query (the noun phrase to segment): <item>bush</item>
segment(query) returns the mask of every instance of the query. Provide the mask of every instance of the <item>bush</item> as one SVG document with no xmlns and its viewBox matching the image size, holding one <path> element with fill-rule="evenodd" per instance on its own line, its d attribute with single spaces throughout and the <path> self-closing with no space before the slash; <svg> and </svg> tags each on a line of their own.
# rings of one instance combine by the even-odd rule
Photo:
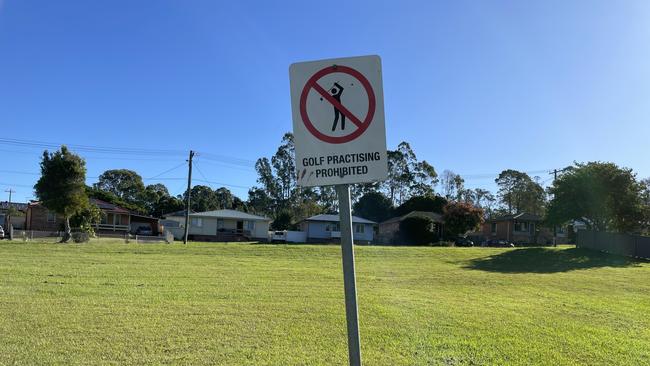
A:
<svg viewBox="0 0 650 366">
<path fill-rule="evenodd" d="M 453 247 L 455 246 L 455 242 L 453 241 L 449 241 L 441 240 L 432 244 L 432 246 L 447 247 Z"/>
<path fill-rule="evenodd" d="M 75 232 L 73 233 L 72 234 L 72 238 L 75 243 L 81 243 L 88 242 L 90 238 L 90 234 L 87 232 Z"/>
<path fill-rule="evenodd" d="M 401 222 L 399 232 L 400 237 L 405 243 L 413 245 L 425 245 L 434 242 L 436 238 L 434 231 L 434 223 L 429 217 L 423 216 L 416 216 L 412 217 L 408 217 Z"/>
<path fill-rule="evenodd" d="M 290 230 L 292 227 L 292 223 L 293 217 L 291 213 L 287 211 L 282 211 L 277 215 L 273 221 L 270 226 L 271 230 Z"/>
<path fill-rule="evenodd" d="M 445 224 L 446 238 L 453 239 L 468 232 L 478 230 L 483 222 L 483 210 L 475 207 L 468 203 L 454 202 L 449 202 L 444 208 L 444 213 L 443 215 Z"/>
</svg>

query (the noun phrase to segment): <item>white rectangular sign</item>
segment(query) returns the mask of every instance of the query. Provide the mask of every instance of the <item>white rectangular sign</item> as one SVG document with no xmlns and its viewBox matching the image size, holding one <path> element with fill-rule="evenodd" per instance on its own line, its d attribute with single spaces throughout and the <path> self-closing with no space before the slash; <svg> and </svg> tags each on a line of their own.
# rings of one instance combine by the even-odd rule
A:
<svg viewBox="0 0 650 366">
<path fill-rule="evenodd" d="M 381 62 L 379 56 L 364 56 L 297 63 L 290 65 L 290 79 L 293 126 L 296 154 L 297 183 L 301 186 L 317 186 L 371 182 L 385 180 L 387 176 L 387 160 Z"/>
</svg>

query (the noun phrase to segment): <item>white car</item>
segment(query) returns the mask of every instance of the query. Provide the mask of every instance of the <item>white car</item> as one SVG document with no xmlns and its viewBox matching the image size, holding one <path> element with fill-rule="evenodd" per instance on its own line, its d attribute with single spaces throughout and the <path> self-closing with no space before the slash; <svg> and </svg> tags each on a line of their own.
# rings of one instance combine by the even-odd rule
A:
<svg viewBox="0 0 650 366">
<path fill-rule="evenodd" d="M 2 226 L 0 226 L 0 239 L 3 239 L 5 235 L 4 231 Z"/>
<path fill-rule="evenodd" d="M 274 231 L 271 238 L 271 242 L 274 243 L 282 243 L 286 242 L 286 231 Z"/>
</svg>

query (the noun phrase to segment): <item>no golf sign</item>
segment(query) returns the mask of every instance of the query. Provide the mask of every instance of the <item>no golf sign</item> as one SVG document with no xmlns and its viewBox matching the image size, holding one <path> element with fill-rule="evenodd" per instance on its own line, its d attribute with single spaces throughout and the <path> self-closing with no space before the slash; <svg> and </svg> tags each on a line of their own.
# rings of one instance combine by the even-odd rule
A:
<svg viewBox="0 0 650 366">
<path fill-rule="evenodd" d="M 296 152 L 297 181 L 300 186 L 317 186 L 372 182 L 387 179 L 387 162 L 381 64 L 379 56 L 364 56 L 297 63 L 290 65 L 290 77 L 293 124 Z"/>
</svg>

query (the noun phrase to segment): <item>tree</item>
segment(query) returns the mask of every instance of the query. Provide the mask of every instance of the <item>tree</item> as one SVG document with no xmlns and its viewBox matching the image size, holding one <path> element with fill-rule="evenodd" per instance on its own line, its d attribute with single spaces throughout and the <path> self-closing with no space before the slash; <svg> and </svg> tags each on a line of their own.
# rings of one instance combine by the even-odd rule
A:
<svg viewBox="0 0 650 366">
<path fill-rule="evenodd" d="M 232 209 L 234 203 L 235 197 L 230 190 L 224 187 L 222 187 L 217 189 L 214 193 L 217 204 L 217 209 Z"/>
<path fill-rule="evenodd" d="M 443 196 L 448 200 L 461 200 L 462 191 L 464 188 L 464 179 L 459 175 L 449 170 L 444 170 L 442 174 L 441 181 L 441 187 Z"/>
<path fill-rule="evenodd" d="M 290 211 L 281 211 L 272 222 L 270 226 L 271 230 L 287 230 L 291 229 L 292 225 L 293 217 Z"/>
<path fill-rule="evenodd" d="M 248 192 L 248 199 L 246 204 L 250 212 L 254 214 L 261 215 L 271 215 L 273 212 L 272 206 L 273 204 L 273 200 L 268 194 L 265 189 L 257 187 L 251 187 Z"/>
<path fill-rule="evenodd" d="M 410 198 L 401 205 L 394 210 L 394 215 L 398 216 L 402 216 L 407 214 L 413 211 L 419 211 L 432 212 L 442 214 L 444 206 L 447 204 L 447 200 L 441 196 L 435 195 L 428 195 L 424 196 L 415 196 Z"/>
<path fill-rule="evenodd" d="M 495 181 L 499 187 L 498 196 L 502 204 L 509 214 L 526 212 L 535 214 L 542 215 L 544 211 L 546 199 L 546 195 L 544 190 L 539 183 L 535 182 L 528 174 L 514 170 L 509 169 L 501 172 Z"/>
<path fill-rule="evenodd" d="M 81 210 L 75 214 L 70 218 L 70 225 L 76 228 L 79 228 L 80 232 L 88 235 L 85 235 L 87 240 L 89 234 L 94 237 L 94 232 L 93 225 L 100 223 L 104 215 L 104 213 L 96 205 L 92 204 L 88 204 Z"/>
<path fill-rule="evenodd" d="M 381 222 L 386 220 L 391 217 L 393 208 L 391 200 L 380 192 L 369 192 L 362 196 L 353 206 L 354 214 L 361 217 L 377 222 Z"/>
<path fill-rule="evenodd" d="M 162 184 L 154 184 L 146 186 L 143 197 L 141 201 L 142 206 L 144 207 L 147 214 L 156 217 L 160 217 L 167 213 L 179 211 L 184 209 L 184 203 L 180 198 L 171 196 L 167 188 Z"/>
<path fill-rule="evenodd" d="M 318 202 L 321 206 L 324 213 L 334 214 L 338 212 L 338 198 L 334 186 L 325 186 L 323 187 L 319 187 L 317 192 Z"/>
<path fill-rule="evenodd" d="M 450 202 L 445 207 L 443 217 L 444 217 L 445 229 L 449 237 L 453 238 L 471 231 L 475 231 L 479 229 L 484 219 L 484 215 L 483 210 L 466 203 L 460 202 Z"/>
<path fill-rule="evenodd" d="M 108 170 L 100 175 L 97 183 L 94 184 L 95 188 L 112 193 L 122 200 L 131 203 L 135 203 L 141 200 L 146 189 L 141 176 L 134 171 L 126 169 L 117 169 L 115 170 Z"/>
<path fill-rule="evenodd" d="M 88 198 L 85 192 L 85 180 L 86 172 L 85 161 L 77 155 L 69 151 L 65 145 L 57 151 L 50 153 L 44 151 L 41 163 L 41 176 L 34 187 L 36 196 L 41 202 L 43 206 L 63 216 L 65 231 L 61 242 L 68 242 L 71 236 L 70 218 L 81 211 L 88 206 Z"/>
<path fill-rule="evenodd" d="M 645 220 L 644 220 L 642 233 L 646 235 L 650 235 L 650 178 L 646 178 L 640 182 L 641 186 L 641 198 L 644 212 Z"/>
<path fill-rule="evenodd" d="M 219 208 L 219 202 L 215 193 L 209 186 L 201 185 L 197 185 L 192 187 L 190 191 L 191 195 L 190 204 L 190 210 L 196 212 L 202 212 L 215 210 Z M 186 202 L 187 198 L 187 189 L 183 195 L 183 201 Z"/>
<path fill-rule="evenodd" d="M 636 232 L 642 230 L 644 223 L 643 185 L 636 181 L 635 175 L 631 169 L 618 167 L 615 163 L 595 162 L 577 163 L 569 169 L 565 170 L 555 181 L 549 190 L 553 197 L 549 204 L 547 212 L 547 221 L 553 225 L 561 225 L 569 221 L 576 220 L 583 221 L 589 229 L 601 231 Z"/>
<path fill-rule="evenodd" d="M 265 157 L 258 159 L 255 166 L 258 176 L 257 182 L 261 184 L 261 188 L 271 200 L 271 205 L 268 210 L 275 216 L 282 210 L 291 210 L 298 201 L 297 197 L 299 193 L 296 182 L 296 170 L 294 158 L 295 153 L 295 149 L 293 137 L 292 133 L 286 133 L 283 137 L 282 142 L 275 154 L 272 156 L 270 161 Z"/>
<path fill-rule="evenodd" d="M 415 176 L 414 171 L 417 163 L 417 159 L 409 144 L 403 141 L 398 145 L 396 150 L 392 151 L 387 151 L 388 177 L 384 183 L 388 196 L 395 205 L 399 205 L 409 197 L 411 187 L 414 183 Z"/>
<path fill-rule="evenodd" d="M 496 199 L 493 194 L 489 191 L 481 188 L 475 188 L 474 191 L 474 202 L 475 206 L 483 209 L 485 214 L 486 218 L 492 214 Z"/>
<path fill-rule="evenodd" d="M 423 161 L 415 163 L 413 175 L 413 182 L 410 188 L 410 195 L 424 196 L 435 194 L 435 187 L 438 182 L 438 176 L 433 166 L 426 161 Z"/>
<path fill-rule="evenodd" d="M 92 198 L 100 200 L 114 204 L 127 209 L 133 211 L 140 213 L 146 213 L 146 209 L 138 204 L 134 203 L 126 202 L 116 196 L 112 193 L 98 189 L 94 187 L 86 186 L 85 188 L 86 194 L 88 198 Z"/>
<path fill-rule="evenodd" d="M 435 240 L 434 224 L 431 218 L 424 216 L 412 216 L 401 221 L 399 227 L 399 237 L 408 244 L 417 245 L 423 245 L 431 243 Z"/>
</svg>

